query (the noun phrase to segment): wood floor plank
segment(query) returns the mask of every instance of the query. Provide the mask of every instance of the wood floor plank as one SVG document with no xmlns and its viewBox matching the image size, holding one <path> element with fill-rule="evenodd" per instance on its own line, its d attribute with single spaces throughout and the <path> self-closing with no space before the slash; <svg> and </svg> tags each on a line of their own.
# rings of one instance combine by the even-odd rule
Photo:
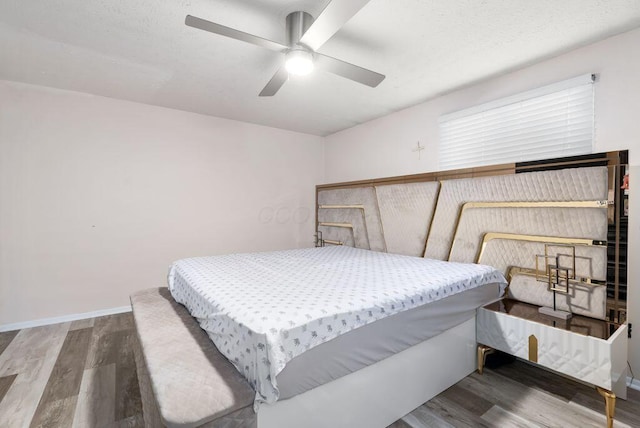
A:
<svg viewBox="0 0 640 428">
<path fill-rule="evenodd" d="M 485 414 L 481 416 L 481 419 L 493 426 L 503 428 L 540 428 L 541 426 L 528 421 L 525 419 L 517 415 L 507 411 L 496 405 L 489 409 Z"/>
<path fill-rule="evenodd" d="M 616 399 L 615 420 L 617 422 L 634 427 L 640 427 L 640 404 L 636 401 Z M 603 399 L 595 390 L 587 394 L 578 393 L 571 402 L 584 408 L 590 409 L 604 416 L 605 409 Z"/>
<path fill-rule="evenodd" d="M 72 322 L 71 323 L 69 331 L 70 329 L 70 331 L 88 328 L 94 327 L 95 319 L 96 318 L 88 318 L 86 319 L 77 320 Z"/>
<path fill-rule="evenodd" d="M 568 408 L 578 408 L 584 412 L 590 413 L 593 421 L 602 427 L 606 426 L 606 419 L 603 402 L 601 410 L 595 410 L 581 406 L 574 402 L 570 402 L 567 404 Z M 623 422 L 619 417 L 616 410 L 615 424 L 615 428 L 638 428 L 638 426 L 636 425 L 631 426 Z"/>
<path fill-rule="evenodd" d="M 445 398 L 463 407 L 472 414 L 479 417 L 487 412 L 494 404 L 480 396 L 457 385 L 454 385 L 440 394 L 440 397 Z"/>
<path fill-rule="evenodd" d="M 116 365 L 116 384 L 115 407 L 115 419 L 118 420 L 127 418 L 142 413 L 142 403 L 135 366 L 128 366 Z"/>
<path fill-rule="evenodd" d="M 426 406 L 422 405 L 409 414 L 404 416 L 402 420 L 408 424 L 412 428 L 455 428 L 450 424 L 442 419 L 430 409 Z"/>
<path fill-rule="evenodd" d="M 415 428 L 410 425 L 402 419 L 401 419 L 386 427 L 389 428 Z"/>
<path fill-rule="evenodd" d="M 75 408 L 75 400 L 64 400 L 78 395 L 84 371 L 89 344 L 92 336 L 92 327 L 78 330 L 69 331 L 66 337 L 43 393 L 33 418 L 32 426 L 62 426 L 56 422 L 62 420 L 72 421 Z M 69 415 L 61 415 L 62 411 Z M 48 418 L 54 418 L 51 422 Z"/>
<path fill-rule="evenodd" d="M 78 397 L 76 395 L 58 400 L 51 400 L 46 402 L 45 404 L 39 405 L 35 415 L 30 424 L 30 428 L 37 428 L 68 427 L 72 426 L 73 422 L 75 409 Z"/>
<path fill-rule="evenodd" d="M 92 334 L 92 328 L 88 328 L 79 330 L 69 331 L 66 337 L 51 375 L 51 377 L 43 394 L 43 400 L 57 400 L 77 395 L 79 390 L 85 366 L 88 349 Z"/>
<path fill-rule="evenodd" d="M 0 356 L 8 346 L 19 332 L 19 330 L 13 330 L 15 331 L 1 332 L 0 335 Z"/>
<path fill-rule="evenodd" d="M 6 377 L 0 377 L 0 402 L 1 402 L 11 386 L 17 375 L 13 374 L 15 375 L 4 376 Z"/>
<path fill-rule="evenodd" d="M 128 330 L 123 330 L 119 332 L 118 341 L 119 339 L 118 352 L 116 358 L 117 363 L 121 365 L 130 365 L 135 366 L 134 345 L 134 340 L 137 340 L 136 334 L 134 329 L 130 329 Z"/>
<path fill-rule="evenodd" d="M 595 419 L 604 420 L 604 405 L 602 397 L 596 392 L 595 388 L 572 380 L 522 361 L 517 361 L 516 363 L 500 367 L 497 371 L 500 375 L 509 377 L 528 387 L 542 391 L 545 391 L 558 397 L 572 397 L 568 404 L 577 404 L 578 408 L 591 410 L 596 413 Z M 616 409 L 616 425 L 621 427 L 627 426 L 640 427 L 640 391 L 628 389 L 629 400 L 617 400 Z"/>
<path fill-rule="evenodd" d="M 63 323 L 20 330 L 15 337 L 0 356 L 0 376 L 22 373 L 29 370 L 34 360 L 54 356 L 54 362 L 65 338 L 69 327 L 69 323 Z"/>
<path fill-rule="evenodd" d="M 116 362 L 116 411 L 115 416 L 116 420 L 124 419 L 142 413 L 142 405 L 135 363 L 135 359 L 133 353 L 134 345 L 133 341 L 138 339 L 136 339 L 134 330 L 124 330 L 119 333 L 118 339 L 119 341 Z"/>
<path fill-rule="evenodd" d="M 133 320 L 133 316 L 131 312 L 126 312 L 126 313 L 111 315 L 95 318 L 94 325 L 94 331 L 99 335 L 125 330 L 130 330 L 134 328 Z"/>
<path fill-rule="evenodd" d="M 575 426 L 588 427 L 598 425 L 588 413 L 576 408 L 568 409 L 566 401 L 557 397 L 526 386 L 520 383 L 493 372 L 491 376 L 485 376 L 475 373 L 462 380 L 459 385 L 479 395 L 508 411 L 517 414 L 534 423 L 550 427 L 568 427 Z"/>
<path fill-rule="evenodd" d="M 114 425 L 113 424 L 114 428 L 144 428 L 144 420 L 142 414 L 138 414 L 127 418 L 122 420 L 116 421 Z"/>
<path fill-rule="evenodd" d="M 522 361 L 518 361 L 512 364 L 507 364 L 499 368 L 496 372 L 504 376 L 517 381 L 522 384 L 535 389 L 549 393 L 563 399 L 567 402 L 571 400 L 576 393 L 588 391 L 594 389 L 583 384 L 578 383 L 570 379 L 540 368 Z"/>
<path fill-rule="evenodd" d="M 84 370 L 83 376 L 72 426 L 79 428 L 92 427 L 99 428 L 112 426 L 115 422 L 115 383 L 115 364 L 110 364 Z"/>
<path fill-rule="evenodd" d="M 108 365 L 115 364 L 118 358 L 118 354 L 120 353 L 119 345 L 123 342 L 122 337 L 127 334 L 127 331 L 118 331 L 112 332 L 103 330 L 103 334 L 97 334 L 94 326 L 94 331 L 92 336 L 92 340 L 90 345 L 85 368 L 93 368 Z"/>
<path fill-rule="evenodd" d="M 442 394 L 434 398 L 423 405 L 431 410 L 443 420 L 457 428 L 490 428 L 491 425 L 481 420 L 480 417 L 469 410 L 465 406 L 446 398 Z"/>
<path fill-rule="evenodd" d="M 69 323 L 62 323 L 53 325 L 21 330 L 0 357 L 0 376 L 18 374 L 0 404 L 0 427 L 25 427 L 29 425 L 33 417 L 58 355 L 69 327 Z"/>
</svg>

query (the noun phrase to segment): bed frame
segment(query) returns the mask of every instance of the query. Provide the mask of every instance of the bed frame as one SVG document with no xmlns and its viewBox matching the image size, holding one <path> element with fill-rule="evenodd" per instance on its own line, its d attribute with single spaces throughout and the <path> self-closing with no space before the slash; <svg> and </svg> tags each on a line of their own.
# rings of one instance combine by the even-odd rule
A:
<svg viewBox="0 0 640 428">
<path fill-rule="evenodd" d="M 316 186 L 316 245 L 348 245 L 371 249 L 446 260 L 489 264 L 503 271 L 521 300 L 540 305 L 547 295 L 545 286 L 534 277 L 536 255 L 547 251 L 547 246 L 564 242 L 575 247 L 578 262 L 587 260 L 586 265 L 575 269 L 589 285 L 586 291 L 577 285 L 562 303 L 570 310 L 608 321 L 612 330 L 626 321 L 626 220 L 624 209 L 626 194 L 621 188 L 628 155 L 626 151 L 549 160 Z M 474 370 L 476 360 L 475 319 L 381 362 L 288 400 L 264 407 L 258 415 L 259 427 L 289 426 L 287 420 L 303 421 L 304 415 L 314 414 L 323 415 L 316 426 L 386 426 L 467 376 Z M 496 225 L 495 216 L 508 220 L 508 224 Z M 577 230 L 585 219 L 592 228 Z M 523 218 L 527 219 L 526 225 L 518 222 Z M 497 232 L 493 227 L 506 227 Z"/>
<path fill-rule="evenodd" d="M 443 333 L 384 360 L 296 396 L 270 405 L 262 405 L 258 413 L 258 428 L 274 428 L 379 427 L 384 428 L 473 372 L 476 366 L 475 317 Z"/>
<path fill-rule="evenodd" d="M 610 152 L 570 158 L 396 177 L 316 186 L 317 245 L 349 245 L 367 249 L 456 261 L 489 263 L 509 276 L 511 291 L 539 305 L 540 289 L 532 293 L 536 283 L 543 287 L 532 274 L 537 254 L 547 250 L 546 245 L 568 238 L 578 261 L 574 269 L 590 288 L 586 294 L 576 287 L 563 303 L 571 310 L 582 310 L 585 315 L 605 320 L 615 326 L 626 322 L 626 262 L 624 200 L 626 195 L 620 190 L 627 160 L 627 152 Z M 257 428 L 308 427 L 385 427 L 467 376 L 476 368 L 476 321 L 474 317 L 452 329 L 377 363 L 289 399 L 261 406 L 257 415 Z M 232 426 L 255 426 L 255 420 L 237 424 Z"/>
</svg>

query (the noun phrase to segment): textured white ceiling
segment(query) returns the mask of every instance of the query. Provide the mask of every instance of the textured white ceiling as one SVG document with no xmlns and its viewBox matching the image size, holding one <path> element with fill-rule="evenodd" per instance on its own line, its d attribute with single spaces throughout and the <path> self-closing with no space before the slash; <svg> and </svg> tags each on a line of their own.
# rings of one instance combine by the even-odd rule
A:
<svg viewBox="0 0 640 428">
<path fill-rule="evenodd" d="M 0 78 L 84 92 L 228 118 L 324 136 L 426 100 L 468 84 L 515 69 L 586 44 L 640 26 L 640 0 L 372 0 L 318 51 L 384 74 L 388 77 L 375 90 L 330 74 L 320 73 L 290 79 L 274 98 L 257 97 L 282 60 L 281 55 L 244 43 L 184 26 L 186 13 L 284 43 L 284 19 L 290 11 L 303 10 L 317 16 L 328 0 L 164 0 L 4 0 L 0 2 Z"/>
</svg>

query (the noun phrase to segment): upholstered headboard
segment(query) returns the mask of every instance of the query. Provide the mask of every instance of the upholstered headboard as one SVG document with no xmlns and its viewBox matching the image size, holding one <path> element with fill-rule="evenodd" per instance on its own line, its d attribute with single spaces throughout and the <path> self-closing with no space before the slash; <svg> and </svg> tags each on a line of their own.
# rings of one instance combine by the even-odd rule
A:
<svg viewBox="0 0 640 428">
<path fill-rule="evenodd" d="M 510 281 L 509 294 L 516 299 L 540 305 L 549 305 L 553 295 L 538 274 L 557 264 L 572 281 L 568 281 L 569 293 L 556 300 L 560 309 L 601 319 L 617 318 L 625 312 L 620 301 L 620 274 L 611 276 L 612 248 L 616 248 L 613 262 L 616 269 L 623 269 L 619 248 L 621 215 L 620 196 L 621 167 L 626 160 L 626 151 L 522 164 L 516 164 L 317 186 L 317 227 L 320 245 L 348 245 L 372 250 L 460 262 L 475 262 L 491 265 L 503 271 Z"/>
</svg>

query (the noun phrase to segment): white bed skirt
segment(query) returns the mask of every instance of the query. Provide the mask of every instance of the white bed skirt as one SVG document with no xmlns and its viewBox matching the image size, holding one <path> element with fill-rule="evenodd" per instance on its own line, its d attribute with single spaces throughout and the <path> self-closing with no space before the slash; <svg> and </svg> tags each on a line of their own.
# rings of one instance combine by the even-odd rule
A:
<svg viewBox="0 0 640 428">
<path fill-rule="evenodd" d="M 329 428 L 343 427 L 384 428 L 473 372 L 476 367 L 476 327 L 475 317 L 434 337 L 370 366 L 286 400 L 280 401 L 272 405 L 262 405 L 258 413 L 258 428 Z"/>
</svg>

